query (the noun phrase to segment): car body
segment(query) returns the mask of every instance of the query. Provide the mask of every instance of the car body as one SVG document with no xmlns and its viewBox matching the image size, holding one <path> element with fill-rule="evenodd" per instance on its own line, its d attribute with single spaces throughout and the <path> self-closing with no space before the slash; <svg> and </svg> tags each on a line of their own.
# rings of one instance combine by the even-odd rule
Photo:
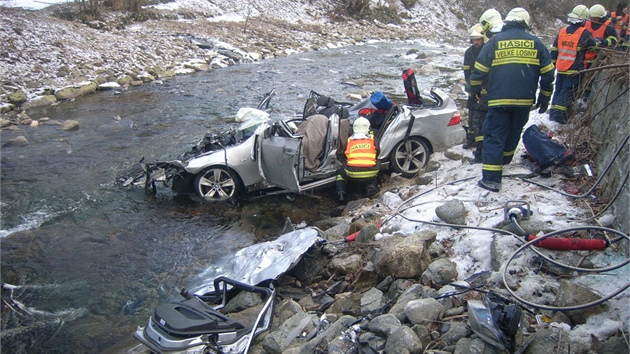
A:
<svg viewBox="0 0 630 354">
<path fill-rule="evenodd" d="M 299 193 L 334 183 L 337 171 L 345 159 L 344 152 L 352 122 L 360 109 L 371 105 L 369 97 L 356 104 L 340 103 L 311 91 L 301 118 L 284 119 L 275 121 L 265 116 L 263 111 L 253 111 L 256 118 L 253 122 L 246 121 L 221 142 L 217 136 L 207 136 L 194 148 L 175 161 L 144 164 L 141 169 L 145 175 L 127 175 L 118 179 L 122 185 L 142 185 L 155 188 L 155 182 L 171 183 L 172 190 L 181 193 L 193 193 L 209 201 L 223 200 L 240 195 L 277 188 Z M 463 142 L 465 134 L 455 102 L 443 91 L 434 88 L 421 105 L 413 104 L 395 105 L 389 112 L 381 129 L 375 132 L 381 166 L 407 177 L 411 177 L 421 172 L 434 152 L 439 152 Z M 324 101 L 328 104 L 320 105 Z"/>
</svg>

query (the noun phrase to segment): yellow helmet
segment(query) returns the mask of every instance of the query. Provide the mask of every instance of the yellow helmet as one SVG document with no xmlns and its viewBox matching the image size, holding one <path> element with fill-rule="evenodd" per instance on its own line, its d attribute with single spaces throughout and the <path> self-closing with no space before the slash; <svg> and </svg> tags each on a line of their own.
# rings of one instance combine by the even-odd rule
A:
<svg viewBox="0 0 630 354">
<path fill-rule="evenodd" d="M 590 14 L 588 7 L 584 5 L 578 5 L 576 6 L 575 6 L 571 13 L 568 14 L 568 22 L 573 24 L 577 24 L 581 23 L 585 21 L 589 18 Z"/>
<path fill-rule="evenodd" d="M 519 7 L 512 9 L 507 15 L 504 22 L 518 22 L 523 24 L 527 27 L 525 28 L 530 28 L 530 16 L 528 12 L 524 9 L 520 7 Z"/>
<path fill-rule="evenodd" d="M 489 29 L 496 23 L 503 21 L 501 15 L 496 9 L 492 8 L 487 10 L 480 16 L 479 23 L 481 24 L 482 28 L 482 33 L 486 32 Z"/>
<path fill-rule="evenodd" d="M 591 7 L 589 11 L 591 19 L 592 18 L 605 18 L 606 16 L 606 12 L 605 8 L 601 5 L 600 4 L 596 4 Z"/>
<path fill-rule="evenodd" d="M 478 23 L 474 25 L 469 29 L 469 38 L 472 39 L 482 39 L 484 38 L 483 31 L 483 26 L 480 24 Z"/>
<path fill-rule="evenodd" d="M 356 133 L 361 133 L 368 134 L 370 127 L 370 123 L 368 119 L 364 117 L 359 117 L 354 121 L 353 126 L 353 132 Z"/>
</svg>

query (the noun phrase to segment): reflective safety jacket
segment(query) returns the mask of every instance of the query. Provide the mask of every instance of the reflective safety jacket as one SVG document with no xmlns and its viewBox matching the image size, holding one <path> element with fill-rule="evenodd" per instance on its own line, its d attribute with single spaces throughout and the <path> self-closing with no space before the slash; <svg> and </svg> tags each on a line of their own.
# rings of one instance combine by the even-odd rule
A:
<svg viewBox="0 0 630 354">
<path fill-rule="evenodd" d="M 585 28 L 591 32 L 594 39 L 601 40 L 601 45 L 605 47 L 613 47 L 617 44 L 618 40 L 617 33 L 615 29 L 611 24 L 611 20 L 606 20 L 603 24 L 594 22 L 588 20 L 585 24 Z M 596 58 L 597 54 L 596 50 L 592 50 L 586 53 L 586 58 L 587 64 L 591 63 Z"/>
<path fill-rule="evenodd" d="M 588 48 L 596 46 L 596 43 L 591 34 L 585 27 L 576 24 L 572 24 L 562 29 L 561 29 L 552 46 L 550 55 L 553 63 L 555 64 L 558 74 L 573 74 L 585 68 L 585 56 Z"/>
<path fill-rule="evenodd" d="M 534 104 L 539 83 L 542 95 L 550 98 L 553 91 L 554 69 L 549 52 L 543 42 L 537 37 L 526 32 L 519 24 L 507 22 L 504 26 L 502 31 L 491 38 L 483 47 L 478 57 L 470 78 L 471 92 L 480 93 L 483 85 L 487 82 L 488 108 L 499 106 L 519 106 L 528 107 Z"/>
<path fill-rule="evenodd" d="M 347 166 L 352 167 L 374 167 L 377 163 L 377 154 L 375 142 L 373 136 L 371 135 L 366 138 L 353 139 L 352 137 L 349 138 L 345 154 L 347 158 Z"/>
</svg>

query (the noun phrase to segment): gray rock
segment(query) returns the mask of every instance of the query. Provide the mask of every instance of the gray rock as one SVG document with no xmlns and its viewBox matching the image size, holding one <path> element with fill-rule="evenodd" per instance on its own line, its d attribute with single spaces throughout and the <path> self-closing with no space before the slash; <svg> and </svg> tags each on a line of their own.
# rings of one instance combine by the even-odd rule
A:
<svg viewBox="0 0 630 354">
<path fill-rule="evenodd" d="M 407 237 L 392 237 L 383 239 L 381 248 L 374 257 L 374 263 L 377 271 L 382 277 L 391 276 L 406 278 L 413 278 L 421 275 L 430 263 L 430 257 L 427 245 L 434 241 L 437 234 L 433 231 L 424 231 Z"/>
<path fill-rule="evenodd" d="M 534 337 L 524 352 L 524 354 L 531 354 L 548 353 L 551 347 L 555 353 L 564 353 L 575 352 L 568 349 L 576 350 L 567 339 L 567 336 L 562 329 L 556 328 L 540 328 L 534 335 Z"/>
<path fill-rule="evenodd" d="M 386 302 L 383 296 L 383 292 L 375 288 L 372 288 L 366 292 L 361 298 L 361 315 L 367 315 L 382 308 Z"/>
<path fill-rule="evenodd" d="M 61 129 L 65 131 L 69 131 L 78 130 L 80 126 L 79 122 L 75 120 L 67 120 L 63 122 L 61 126 Z"/>
<path fill-rule="evenodd" d="M 423 284 L 429 285 L 450 282 L 456 279 L 458 275 L 456 266 L 453 262 L 446 258 L 440 258 L 430 263 L 426 270 L 423 272 L 421 277 Z"/>
<path fill-rule="evenodd" d="M 437 242 L 433 242 L 429 247 L 429 252 L 432 259 L 434 259 L 443 256 L 445 253 L 445 249 L 443 245 L 441 243 Z"/>
<path fill-rule="evenodd" d="M 57 100 L 65 100 L 74 98 L 95 92 L 97 89 L 97 84 L 94 82 L 89 82 L 84 85 L 73 87 L 67 87 L 57 90 L 54 94 Z"/>
<path fill-rule="evenodd" d="M 431 175 L 427 174 L 423 174 L 423 175 L 416 177 L 415 180 L 414 180 L 417 185 L 426 186 L 424 185 L 428 185 L 433 182 L 433 178 Z"/>
<path fill-rule="evenodd" d="M 449 159 L 451 160 L 458 161 L 462 159 L 463 158 L 463 154 L 460 152 L 456 152 L 451 150 L 447 150 L 444 152 L 444 156 Z"/>
<path fill-rule="evenodd" d="M 361 294 L 357 293 L 346 293 L 342 294 L 338 294 L 335 298 L 335 302 L 326 311 L 327 315 L 329 313 L 333 314 L 336 313 L 342 314 L 341 313 L 357 315 L 357 316 L 361 314 Z"/>
<path fill-rule="evenodd" d="M 44 95 L 42 96 L 37 96 L 29 100 L 22 105 L 23 109 L 35 108 L 40 107 L 49 106 L 57 102 L 56 96 L 52 95 Z"/>
<path fill-rule="evenodd" d="M 368 262 L 360 271 L 358 275 L 354 281 L 354 286 L 355 290 L 371 288 L 372 287 L 377 287 L 379 290 L 384 291 L 378 287 L 379 283 L 382 278 L 378 274 L 372 262 Z"/>
<path fill-rule="evenodd" d="M 272 331 L 276 329 L 283 323 L 291 317 L 298 313 L 302 313 L 304 312 L 302 308 L 298 303 L 291 299 L 287 299 L 289 300 L 284 300 L 276 306 L 275 311 L 274 317 L 272 323 Z"/>
<path fill-rule="evenodd" d="M 630 353 L 630 348 L 626 338 L 620 336 L 612 337 L 603 342 L 598 345 L 598 353 Z"/>
<path fill-rule="evenodd" d="M 242 291 L 229 301 L 224 308 L 224 311 L 227 313 L 236 312 L 244 310 L 262 303 L 261 295 L 254 293 Z"/>
<path fill-rule="evenodd" d="M 396 317 L 402 322 L 402 321 L 406 320 L 406 316 L 404 310 L 407 304 L 411 301 L 416 300 L 422 298 L 428 294 L 432 289 L 422 285 L 418 284 L 414 284 L 402 293 L 398 298 L 394 304 L 390 309 L 388 313 L 392 314 Z"/>
<path fill-rule="evenodd" d="M 384 353 L 389 354 L 397 354 L 407 352 L 413 354 L 417 354 L 422 353 L 423 345 L 418 337 L 411 328 L 405 326 L 401 326 L 393 332 L 388 338 L 385 347 Z"/>
<path fill-rule="evenodd" d="M 465 338 L 471 335 L 471 331 L 467 325 L 468 324 L 455 322 L 451 326 L 449 330 L 443 335 L 442 334 L 441 340 L 449 345 L 453 345 L 457 343 L 460 339 Z"/>
<path fill-rule="evenodd" d="M 279 354 L 291 347 L 298 346 L 306 343 L 306 339 L 304 333 L 313 333 L 319 324 L 319 320 L 317 316 L 313 314 L 298 313 L 296 314 L 280 325 L 278 329 L 268 334 L 263 340 L 262 346 L 267 352 L 272 353 Z"/>
<path fill-rule="evenodd" d="M 439 162 L 432 160 L 430 160 L 425 169 L 425 173 L 433 172 L 439 170 L 437 169 L 441 168 L 441 164 Z"/>
<path fill-rule="evenodd" d="M 368 326 L 369 330 L 381 336 L 386 337 L 393 333 L 397 328 L 401 326 L 400 320 L 391 314 L 385 314 L 374 318 L 371 320 Z"/>
<path fill-rule="evenodd" d="M 375 225 L 371 224 L 368 224 L 360 230 L 355 240 L 356 242 L 361 243 L 368 243 L 373 241 L 374 240 L 374 236 L 380 232 L 379 228 Z"/>
<path fill-rule="evenodd" d="M 27 101 L 27 97 L 25 92 L 21 90 L 18 90 L 8 95 L 7 98 L 10 103 L 15 105 L 19 105 Z"/>
<path fill-rule="evenodd" d="M 347 329 L 355 322 L 356 322 L 356 318 L 351 316 L 345 315 L 340 318 L 336 321 L 327 329 L 322 333 L 313 338 L 309 341 L 305 345 L 301 347 L 300 353 L 308 354 L 315 353 L 316 348 L 317 348 L 323 343 L 330 343 L 333 339 L 337 337 Z"/>
<path fill-rule="evenodd" d="M 466 223 L 465 218 L 466 214 L 466 210 L 462 201 L 455 199 L 447 202 L 441 205 L 436 208 L 436 213 L 439 218 L 445 222 L 450 224 L 461 225 L 465 225 Z"/>
<path fill-rule="evenodd" d="M 445 311 L 445 307 L 436 300 L 432 298 L 427 298 L 425 299 L 419 299 L 408 302 L 404 309 L 404 312 L 406 316 L 412 324 L 427 324 L 441 319 Z"/>
<path fill-rule="evenodd" d="M 372 332 L 365 332 L 360 335 L 358 339 L 359 343 L 367 345 L 372 349 L 377 352 L 384 350 L 386 341 L 386 339 Z"/>
<path fill-rule="evenodd" d="M 556 306 L 565 307 L 581 305 L 601 299 L 601 296 L 596 294 L 591 290 L 579 285 L 574 282 L 568 281 L 564 279 L 560 281 L 560 286 L 556 298 Z M 607 310 L 607 305 L 603 304 L 601 305 L 589 307 L 585 309 L 572 311 L 566 311 L 563 313 L 572 320 L 573 325 L 586 323 L 587 320 L 590 316 L 598 314 Z"/>
<path fill-rule="evenodd" d="M 23 136 L 16 136 L 18 137 L 9 140 L 5 142 L 5 143 L 1 145 L 7 147 L 12 146 L 25 146 L 29 145 L 29 141 Z"/>
<path fill-rule="evenodd" d="M 363 266 L 363 257 L 359 254 L 353 254 L 349 256 L 346 254 L 342 254 L 337 257 L 333 258 L 330 264 L 331 269 L 341 275 L 353 274 L 360 270 Z"/>
<path fill-rule="evenodd" d="M 418 337 L 420 339 L 421 343 L 429 343 L 433 340 L 431 336 L 431 334 L 429 330 L 425 325 L 417 324 L 411 327 L 414 332 Z"/>
<path fill-rule="evenodd" d="M 345 223 L 343 224 L 339 224 L 331 227 L 325 230 L 324 232 L 326 239 L 332 242 L 337 241 L 344 240 L 347 235 L 349 234 L 350 226 L 349 224 Z"/>
</svg>

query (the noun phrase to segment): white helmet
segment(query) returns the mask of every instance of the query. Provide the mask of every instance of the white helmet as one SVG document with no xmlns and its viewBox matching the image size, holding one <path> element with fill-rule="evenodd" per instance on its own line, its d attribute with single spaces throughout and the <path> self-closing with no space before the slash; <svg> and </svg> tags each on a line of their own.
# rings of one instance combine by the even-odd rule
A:
<svg viewBox="0 0 630 354">
<path fill-rule="evenodd" d="M 482 28 L 482 32 L 484 32 L 491 28 L 494 24 L 502 21 L 502 19 L 501 15 L 496 9 L 492 8 L 487 10 L 480 16 L 479 23 L 481 24 Z"/>
<path fill-rule="evenodd" d="M 356 133 L 361 133 L 368 134 L 370 127 L 370 123 L 368 119 L 364 117 L 359 117 L 354 121 L 353 126 L 353 132 Z"/>
<path fill-rule="evenodd" d="M 584 5 L 578 5 L 576 6 L 575 6 L 571 13 L 568 14 L 568 22 L 573 24 L 577 24 L 581 23 L 585 21 L 589 18 L 590 14 L 588 7 Z"/>
<path fill-rule="evenodd" d="M 472 39 L 483 39 L 484 36 L 482 32 L 483 32 L 483 28 L 481 24 L 478 23 L 474 25 L 469 29 L 469 38 Z"/>
<path fill-rule="evenodd" d="M 589 11 L 591 19 L 592 18 L 605 18 L 606 16 L 606 12 L 605 8 L 601 5 L 600 4 L 596 4 L 591 7 Z"/>
<path fill-rule="evenodd" d="M 524 9 L 520 7 L 519 7 L 512 9 L 507 15 L 504 22 L 515 22 L 525 24 L 526 28 L 530 28 L 530 16 L 528 12 Z"/>
</svg>

